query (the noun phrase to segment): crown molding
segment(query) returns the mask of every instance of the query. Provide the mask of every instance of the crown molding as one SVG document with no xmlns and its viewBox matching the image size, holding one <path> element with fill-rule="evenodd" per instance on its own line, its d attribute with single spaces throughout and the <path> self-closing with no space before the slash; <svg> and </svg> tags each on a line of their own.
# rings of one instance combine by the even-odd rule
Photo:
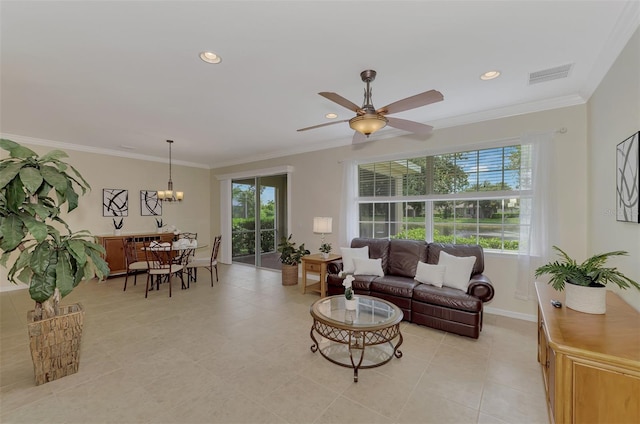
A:
<svg viewBox="0 0 640 424">
<path fill-rule="evenodd" d="M 164 163 L 168 163 L 168 158 L 160 158 L 153 156 L 118 151 L 110 149 L 100 148 L 50 140 L 23 136 L 14 134 L 0 133 L 1 137 L 20 143 L 59 149 L 83 152 L 96 154 L 140 160 Z M 172 159 L 172 164 L 198 168 L 210 169 L 210 165 L 185 161 L 177 161 Z"/>
</svg>

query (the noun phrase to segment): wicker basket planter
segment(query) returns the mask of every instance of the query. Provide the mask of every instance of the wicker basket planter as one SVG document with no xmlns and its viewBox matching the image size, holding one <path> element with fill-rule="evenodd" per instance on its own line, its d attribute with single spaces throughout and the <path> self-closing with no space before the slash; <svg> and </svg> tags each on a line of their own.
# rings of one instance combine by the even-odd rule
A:
<svg viewBox="0 0 640 424">
<path fill-rule="evenodd" d="M 84 311 L 80 303 L 60 307 L 62 313 L 55 317 L 38 321 L 33 321 L 34 310 L 28 313 L 28 328 L 30 340 L 30 346 L 35 376 L 36 386 L 78 372 L 80 348 L 84 317 Z"/>
<path fill-rule="evenodd" d="M 298 265 L 292 265 L 282 264 L 282 285 L 287 286 L 294 285 L 298 284 Z"/>
<path fill-rule="evenodd" d="M 592 314 L 605 314 L 606 310 L 606 293 L 607 291 L 605 286 L 599 287 L 580 286 L 568 283 L 565 286 L 565 302 L 567 307 L 580 312 Z"/>
</svg>

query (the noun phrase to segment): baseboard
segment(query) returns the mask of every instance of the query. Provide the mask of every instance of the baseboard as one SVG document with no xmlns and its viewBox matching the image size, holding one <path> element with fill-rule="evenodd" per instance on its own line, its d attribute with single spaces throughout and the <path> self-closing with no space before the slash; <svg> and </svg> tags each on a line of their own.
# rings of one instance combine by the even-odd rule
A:
<svg viewBox="0 0 640 424">
<path fill-rule="evenodd" d="M 485 313 L 508 317 L 532 322 L 537 322 L 537 316 L 535 315 L 521 313 L 510 311 L 490 307 L 486 307 L 483 309 Z"/>
</svg>

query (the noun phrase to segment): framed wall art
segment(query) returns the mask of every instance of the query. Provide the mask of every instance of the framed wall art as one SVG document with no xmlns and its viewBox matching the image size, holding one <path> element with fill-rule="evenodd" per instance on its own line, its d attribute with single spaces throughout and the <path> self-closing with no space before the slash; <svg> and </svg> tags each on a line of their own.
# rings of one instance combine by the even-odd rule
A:
<svg viewBox="0 0 640 424">
<path fill-rule="evenodd" d="M 140 190 L 140 200 L 141 216 L 162 216 L 162 201 L 158 197 L 158 192 L 156 191 Z"/>
<path fill-rule="evenodd" d="M 103 189 L 103 216 L 108 217 L 124 217 L 128 216 L 128 190 L 122 189 Z"/>
<path fill-rule="evenodd" d="M 640 197 L 639 193 L 640 187 L 640 130 L 616 146 L 616 213 L 617 221 L 640 223 L 639 205 Z"/>
</svg>

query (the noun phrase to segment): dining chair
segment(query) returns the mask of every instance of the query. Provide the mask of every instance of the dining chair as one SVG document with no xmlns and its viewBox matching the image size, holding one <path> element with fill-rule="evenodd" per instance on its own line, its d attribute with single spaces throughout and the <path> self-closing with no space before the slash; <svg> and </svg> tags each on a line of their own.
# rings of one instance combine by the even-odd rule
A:
<svg viewBox="0 0 640 424">
<path fill-rule="evenodd" d="M 206 268 L 210 271 L 211 279 L 211 285 L 213 288 L 213 271 L 215 268 L 216 277 L 216 281 L 219 281 L 218 276 L 217 262 L 217 258 L 219 250 L 221 243 L 221 236 L 219 235 L 214 238 L 211 254 L 210 258 L 194 258 L 190 260 L 187 264 L 188 275 L 188 279 L 192 278 L 195 282 L 197 278 L 197 268 L 202 267 Z"/>
<path fill-rule="evenodd" d="M 134 238 L 123 238 L 123 248 L 125 256 L 126 272 L 123 291 L 126 291 L 128 279 L 129 275 L 134 275 L 134 286 L 136 285 L 137 275 L 138 271 L 146 271 L 148 267 L 147 262 L 142 252 L 138 250 L 139 245 Z"/>
<path fill-rule="evenodd" d="M 153 284 L 152 278 L 155 278 L 157 290 L 159 289 L 162 277 L 166 277 L 169 287 L 169 297 L 172 297 L 172 276 L 176 275 L 180 277 L 182 284 L 182 288 L 186 288 L 184 281 L 183 272 L 184 266 L 181 264 L 174 263 L 174 256 L 175 252 L 171 249 L 171 246 L 164 246 L 160 245 L 156 242 L 144 243 L 143 250 L 145 254 L 147 265 L 147 277 L 145 294 L 145 298 L 148 298 L 149 287 L 149 283 Z"/>
<path fill-rule="evenodd" d="M 196 240 L 197 240 L 197 233 L 189 232 L 181 232 L 183 233 L 179 233 L 177 236 L 178 239 L 187 239 L 191 241 Z"/>
</svg>

